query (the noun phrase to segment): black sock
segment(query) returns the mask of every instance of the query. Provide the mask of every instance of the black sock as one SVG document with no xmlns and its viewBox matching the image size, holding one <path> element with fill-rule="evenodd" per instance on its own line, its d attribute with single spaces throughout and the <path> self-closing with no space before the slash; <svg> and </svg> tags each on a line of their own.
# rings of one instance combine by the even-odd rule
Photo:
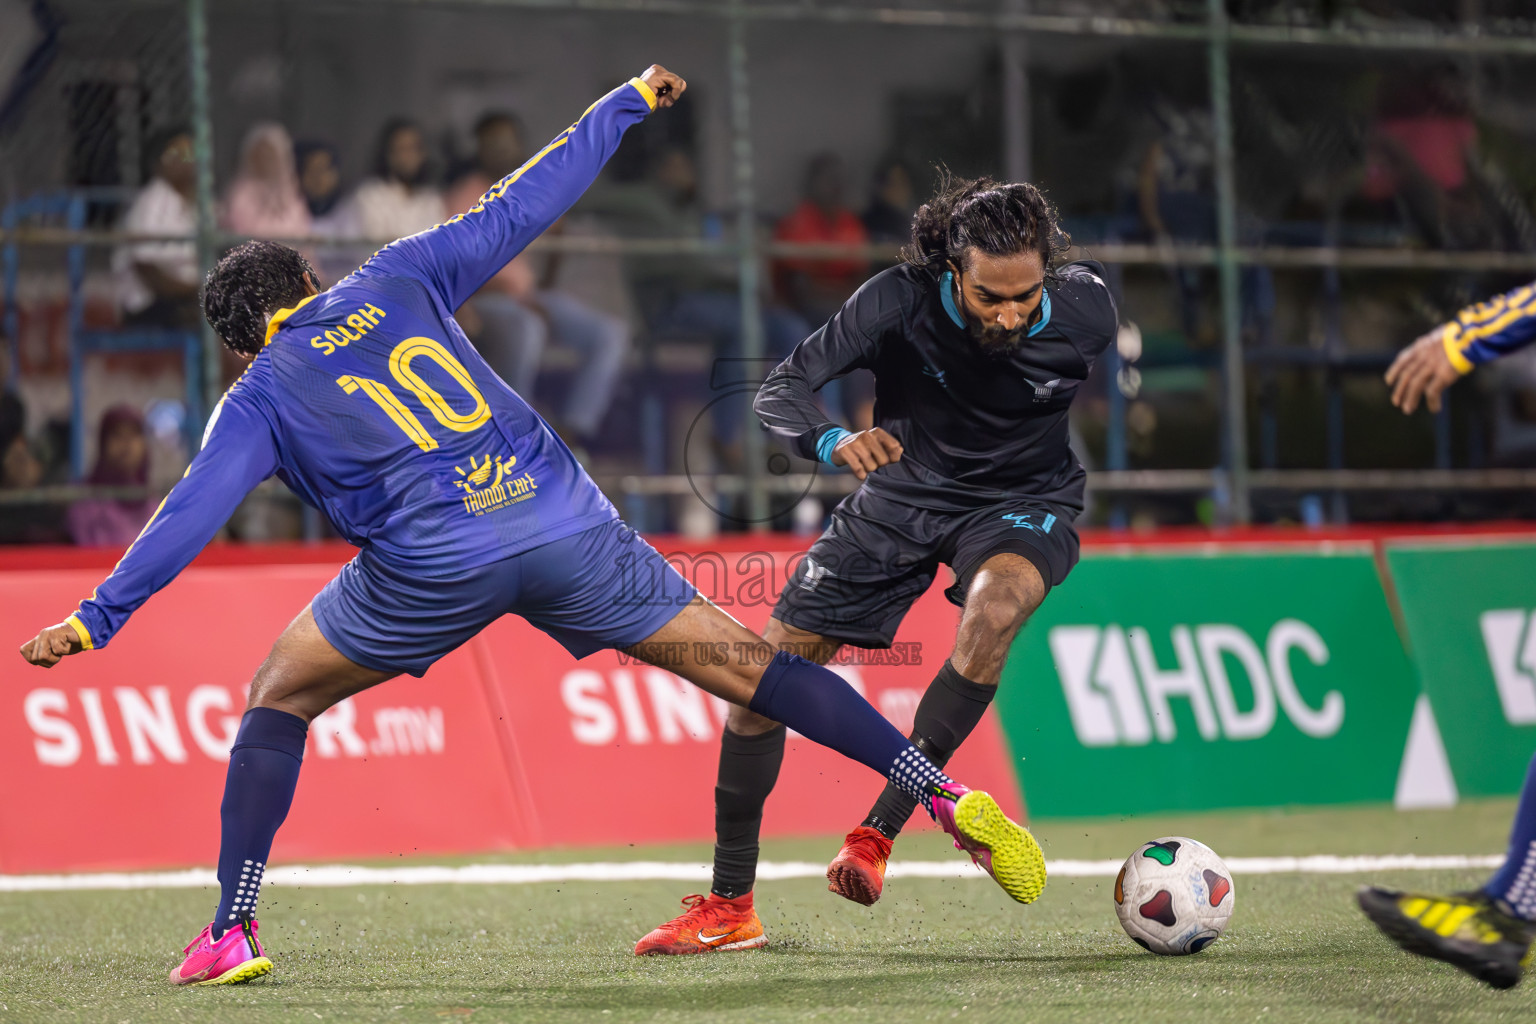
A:
<svg viewBox="0 0 1536 1024">
<path fill-rule="evenodd" d="M 746 736 L 723 729 L 715 799 L 717 840 L 715 848 L 712 893 L 727 898 L 737 898 L 753 890 L 759 853 L 759 836 L 764 803 L 777 781 L 785 750 L 786 728 L 779 724 L 765 734 Z"/>
<path fill-rule="evenodd" d="M 996 687 L 978 684 L 961 676 L 947 659 L 922 698 L 914 716 L 914 727 L 910 740 L 937 766 L 942 768 L 979 722 L 996 693 Z M 888 783 L 863 824 L 876 829 L 890 839 L 895 839 L 917 806 L 915 800 Z"/>
</svg>

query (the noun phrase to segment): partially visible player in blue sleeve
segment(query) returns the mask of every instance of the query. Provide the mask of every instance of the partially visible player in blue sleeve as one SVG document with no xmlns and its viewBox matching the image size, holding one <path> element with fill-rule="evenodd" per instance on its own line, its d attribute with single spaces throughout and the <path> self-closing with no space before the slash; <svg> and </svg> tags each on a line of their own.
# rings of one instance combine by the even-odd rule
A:
<svg viewBox="0 0 1536 1024">
<path fill-rule="evenodd" d="M 1357 891 L 1357 905 L 1385 936 L 1408 952 L 1451 964 L 1494 988 L 1509 989 L 1520 983 L 1536 949 L 1536 757 L 1532 758 L 1519 796 L 1503 865 L 1479 888 L 1452 893 L 1406 892 L 1383 886 L 1364 886 Z M 1536 287 L 1533 283 L 1463 310 L 1451 321 L 1422 336 L 1400 353 L 1385 376 L 1392 389 L 1392 403 L 1406 413 L 1413 413 L 1422 397 L 1430 412 L 1439 412 L 1444 390 L 1476 366 L 1536 342 Z"/>
<path fill-rule="evenodd" d="M 251 364 L 223 398 L 188 473 L 107 580 L 73 614 L 21 645 L 22 658 L 44 668 L 108 642 L 137 608 L 185 567 L 255 484 L 274 473 L 360 551 L 284 629 L 255 675 L 231 751 L 220 815 L 219 900 L 214 917 L 187 947 L 170 980 L 177 985 L 232 984 L 262 976 L 273 969 L 257 936 L 255 905 L 272 842 L 292 803 L 311 721 L 337 703 L 403 673 L 418 675 L 504 614 L 519 615 L 579 658 L 605 648 L 622 650 L 869 766 L 918 802 L 1019 902 L 1033 901 L 1044 884 L 1044 853 L 1025 829 L 1008 820 L 991 796 L 956 784 L 844 681 L 826 669 L 773 648 L 706 599 L 626 524 L 554 432 L 479 356 L 453 318 L 453 310 L 575 201 L 616 148 L 624 130 L 658 106 L 670 106 L 687 87 L 680 77 L 655 66 L 590 107 L 580 120 L 459 218 L 383 248 L 362 268 L 322 293 L 309 262 L 296 249 L 269 241 L 248 241 L 221 257 L 202 288 L 203 313 L 225 344 Z M 762 944 L 761 925 L 735 948 Z M 556 765 L 544 784 L 561 786 Z M 106 860 L 116 837 L 102 836 Z"/>
<path fill-rule="evenodd" d="M 1406 413 L 1414 412 L 1422 398 L 1431 412 L 1439 412 L 1443 391 L 1479 364 L 1488 362 L 1536 341 L 1536 284 L 1531 284 L 1463 309 L 1455 318 L 1423 336 L 1402 351 L 1386 373 L 1386 383 L 1392 387 L 1392 403 Z"/>
</svg>

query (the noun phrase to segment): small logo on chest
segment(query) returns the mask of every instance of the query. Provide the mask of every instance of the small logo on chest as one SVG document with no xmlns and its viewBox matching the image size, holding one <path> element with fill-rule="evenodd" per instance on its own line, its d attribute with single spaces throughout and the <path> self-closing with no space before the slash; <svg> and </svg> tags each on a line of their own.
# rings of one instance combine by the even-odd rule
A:
<svg viewBox="0 0 1536 1024">
<path fill-rule="evenodd" d="M 1053 397 L 1054 389 L 1062 383 L 1060 378 L 1044 382 L 1036 382 L 1025 377 L 1026 382 L 1032 386 L 1034 390 L 1033 402 L 1040 403 L 1048 401 Z"/>
<path fill-rule="evenodd" d="M 925 364 L 922 372 L 927 376 L 934 380 L 942 387 L 947 388 L 946 373 L 942 370 L 937 370 L 932 367 Z"/>
</svg>

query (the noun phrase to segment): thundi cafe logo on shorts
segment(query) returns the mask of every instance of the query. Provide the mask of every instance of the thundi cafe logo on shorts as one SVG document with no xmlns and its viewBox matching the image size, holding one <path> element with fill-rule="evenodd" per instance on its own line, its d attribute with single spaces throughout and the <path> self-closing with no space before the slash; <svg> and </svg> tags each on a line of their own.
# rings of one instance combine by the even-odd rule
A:
<svg viewBox="0 0 1536 1024">
<path fill-rule="evenodd" d="M 1202 741 L 1259 739 L 1269 734 L 1281 711 L 1305 735 L 1323 739 L 1336 734 L 1344 722 L 1345 700 L 1338 690 L 1327 691 L 1315 707 L 1299 691 L 1293 672 L 1293 657 L 1320 668 L 1329 662 L 1329 649 L 1313 627 L 1293 618 L 1274 623 L 1262 645 L 1239 627 L 1223 624 L 1172 627 L 1170 638 L 1175 661 L 1171 665 L 1159 664 L 1149 632 L 1141 627 L 1078 625 L 1054 627 L 1047 638 L 1076 735 L 1084 747 L 1125 746 L 1175 742 L 1177 729 L 1169 702 L 1182 700 L 1191 710 Z M 1236 667 L 1246 679 L 1234 678 Z"/>
<path fill-rule="evenodd" d="M 482 461 L 471 455 L 469 468 L 454 467 L 460 478 L 454 482 L 464 493 L 463 500 L 466 512 L 476 516 L 535 496 L 536 483 L 529 472 L 515 478 L 509 475 L 516 462 L 516 456 L 510 454 L 504 458 L 485 455 Z"/>
</svg>

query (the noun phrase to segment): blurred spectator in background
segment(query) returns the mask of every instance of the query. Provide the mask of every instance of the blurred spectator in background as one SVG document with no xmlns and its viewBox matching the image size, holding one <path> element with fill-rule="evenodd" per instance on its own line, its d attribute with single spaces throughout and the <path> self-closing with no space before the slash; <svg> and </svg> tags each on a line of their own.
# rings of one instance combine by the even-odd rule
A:
<svg viewBox="0 0 1536 1024">
<path fill-rule="evenodd" d="M 312 225 L 309 207 L 300 189 L 292 141 L 287 131 L 278 123 L 264 122 L 251 127 L 242 143 L 237 174 L 225 197 L 224 222 L 229 231 L 252 237 L 289 240 L 309 237 Z"/>
<path fill-rule="evenodd" d="M 186 237 L 186 241 L 143 241 L 119 247 L 113 254 L 113 268 L 117 275 L 127 325 L 196 329 L 202 324 L 197 295 L 201 281 L 196 252 L 195 168 L 191 133 L 185 129 L 176 129 L 154 136 L 146 150 L 151 160 L 151 180 L 137 192 L 119 227 L 127 233 Z"/>
<path fill-rule="evenodd" d="M 596 434 L 606 416 L 630 342 L 629 326 L 621 319 L 596 310 L 570 296 L 550 289 L 559 255 L 543 259 L 524 252 L 507 265 L 473 297 L 460 314 L 474 343 L 486 360 L 523 397 L 532 403 L 542 354 L 549 342 L 575 350 L 582 357 L 561 415 L 549 419 L 568 442 L 588 442 Z M 483 114 L 475 126 L 476 153 L 472 168 L 449 190 L 448 207 L 453 214 L 469 210 L 492 185 L 521 166 L 526 156 L 520 119 L 507 112 Z"/>
<path fill-rule="evenodd" d="M 734 257 L 681 253 L 664 257 L 640 256 L 627 260 L 627 270 L 643 320 L 653 339 L 702 338 L 709 341 L 716 358 L 740 358 L 742 351 L 742 309 Z M 594 190 L 580 208 L 603 216 L 614 229 L 626 237 L 666 239 L 719 239 L 722 233 L 718 218 L 706 214 L 700 202 L 697 167 L 689 151 L 671 146 L 658 153 L 644 182 Z M 765 300 L 761 311 L 766 356 L 776 364 L 811 332 L 805 321 L 793 312 Z M 726 411 L 729 403 L 717 404 L 713 440 L 728 466 L 739 454 L 741 417 Z M 724 380 L 742 380 L 740 373 L 726 372 Z"/>
<path fill-rule="evenodd" d="M 911 240 L 912 222 L 917 206 L 913 177 L 907 165 L 898 158 L 887 158 L 878 165 L 871 179 L 871 197 L 861 218 L 870 243 L 905 244 Z M 841 410 L 849 425 L 855 432 L 870 429 L 874 423 L 875 377 L 870 371 L 861 369 L 852 372 L 836 382 L 841 388 L 840 400 Z"/>
<path fill-rule="evenodd" d="M 149 453 L 143 416 L 132 406 L 116 405 L 107 410 L 100 421 L 96 464 L 86 481 L 89 485 L 107 487 L 143 487 L 148 483 Z M 131 544 L 155 512 L 156 502 L 147 497 L 124 499 L 94 498 L 78 501 L 69 508 L 67 518 L 69 532 L 75 543 L 82 546 L 123 547 Z"/>
<path fill-rule="evenodd" d="M 738 357 L 741 351 L 741 310 L 734 258 L 697 254 L 680 254 L 659 258 L 646 255 L 630 259 L 628 270 L 645 323 L 654 335 L 702 335 L 712 340 L 717 355 Z M 661 151 L 644 182 L 596 191 L 582 208 L 603 214 L 621 234 L 631 237 L 677 239 L 721 237 L 719 219 L 706 216 L 699 202 L 697 168 L 690 154 L 679 147 Z M 810 333 L 804 319 L 785 309 L 765 303 L 763 322 L 767 352 L 777 362 Z"/>
<path fill-rule="evenodd" d="M 431 228 L 447 218 L 442 193 L 431 184 L 427 148 L 421 129 L 414 122 L 404 119 L 394 119 L 387 123 L 380 135 L 375 168 L 376 177 L 362 183 L 351 198 L 347 211 L 348 225 L 358 236 L 373 241 L 393 240 Z"/>
<path fill-rule="evenodd" d="M 1217 218 L 1215 195 L 1215 140 L 1209 109 L 1184 105 L 1163 96 L 1153 102 L 1152 121 L 1158 133 L 1144 151 L 1139 168 L 1137 197 L 1142 224 L 1153 243 L 1161 247 L 1216 244 Z M 1204 317 L 1204 269 L 1198 266 L 1169 264 L 1170 273 L 1178 287 L 1184 333 L 1190 341 L 1215 344 L 1216 320 Z M 1276 301 L 1273 277 L 1268 267 L 1248 265 L 1241 269 L 1242 323 L 1256 334 L 1263 345 L 1271 335 Z M 1250 212 L 1238 210 L 1238 244 L 1257 245 L 1263 241 L 1263 227 Z"/>
<path fill-rule="evenodd" d="M 870 242 L 904 244 L 910 240 L 912 221 L 916 208 L 914 183 L 911 173 L 905 163 L 898 159 L 888 158 L 878 165 L 872 179 L 872 192 L 870 200 L 861 219 Z"/>
<path fill-rule="evenodd" d="M 329 285 L 352 271 L 371 253 L 372 249 L 324 241 L 356 237 L 359 233 L 349 221 L 342 191 L 339 153 L 333 144 L 320 140 L 305 140 L 294 145 L 295 165 L 299 188 L 310 216 L 310 234 L 317 240 L 311 260 L 321 278 L 322 285 Z"/>
<path fill-rule="evenodd" d="M 340 234 L 340 210 L 342 193 L 338 151 L 333 144 L 320 140 L 303 140 L 294 146 L 295 167 L 300 191 L 309 212 L 312 234 L 322 237 L 334 237 Z"/>
<path fill-rule="evenodd" d="M 0 492 L 38 487 L 44 483 L 44 469 L 25 433 L 25 410 L 19 399 L 11 392 L 0 393 Z M 62 526 L 60 511 L 56 506 L 34 504 L 0 505 L 0 543 L 60 543 L 67 539 Z"/>
<path fill-rule="evenodd" d="M 846 205 L 844 165 L 840 157 L 830 152 L 815 155 L 808 165 L 801 204 L 778 224 L 773 237 L 780 242 L 864 245 L 869 241 L 865 226 Z M 781 298 L 807 321 L 818 325 L 837 311 L 868 274 L 869 264 L 860 256 L 831 259 L 808 257 L 781 258 L 775 262 L 775 279 Z"/>
<path fill-rule="evenodd" d="M 1440 249 L 1524 249 L 1536 243 L 1530 212 L 1496 168 L 1484 162 L 1479 152 L 1479 129 L 1473 118 L 1467 76 L 1452 66 L 1385 85 L 1382 90 L 1378 116 L 1370 134 L 1368 162 L 1360 193 L 1367 200 L 1397 202 L 1427 244 Z"/>
</svg>

